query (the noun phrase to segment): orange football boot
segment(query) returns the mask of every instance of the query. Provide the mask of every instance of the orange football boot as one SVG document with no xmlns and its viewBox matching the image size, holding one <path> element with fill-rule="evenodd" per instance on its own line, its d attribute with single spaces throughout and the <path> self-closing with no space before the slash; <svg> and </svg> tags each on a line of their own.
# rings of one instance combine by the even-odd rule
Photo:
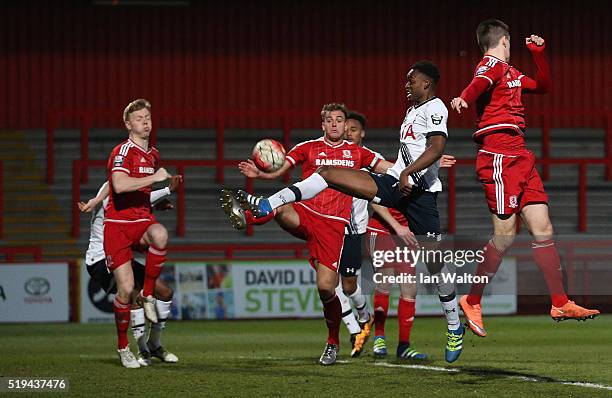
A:
<svg viewBox="0 0 612 398">
<path fill-rule="evenodd" d="M 601 311 L 588 309 L 582 307 L 578 305 L 573 301 L 569 300 L 568 302 L 561 307 L 551 306 L 550 314 L 553 320 L 557 321 L 557 322 L 566 320 L 571 319 L 586 321 L 588 319 L 594 319 Z"/>
<path fill-rule="evenodd" d="M 487 334 L 483 324 L 481 304 L 471 305 L 467 302 L 467 295 L 463 295 L 459 301 L 459 304 L 463 312 L 467 319 L 467 325 L 469 326 L 473 333 L 480 337 L 486 337 Z"/>
</svg>

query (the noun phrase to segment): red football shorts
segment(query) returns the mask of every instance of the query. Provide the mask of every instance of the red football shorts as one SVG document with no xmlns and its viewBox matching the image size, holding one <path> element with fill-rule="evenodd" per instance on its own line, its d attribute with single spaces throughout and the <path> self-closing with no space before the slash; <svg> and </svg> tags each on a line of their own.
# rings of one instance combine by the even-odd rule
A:
<svg viewBox="0 0 612 398">
<path fill-rule="evenodd" d="M 293 203 L 292 205 L 300 219 L 300 225 L 294 229 L 287 229 L 288 232 L 300 239 L 306 240 L 309 253 L 309 261 L 312 267 L 316 270 L 316 262 L 332 270 L 337 272 L 341 256 L 344 243 L 345 224 L 343 222 L 321 217 L 316 215 L 299 204 Z"/>
<path fill-rule="evenodd" d="M 384 261 L 382 255 L 377 259 L 383 263 L 376 267 L 374 256 L 379 256 L 375 253 L 388 252 L 395 252 L 398 247 L 402 250 L 407 245 L 396 235 L 393 236 L 386 233 L 382 233 L 372 230 L 368 230 L 366 237 L 368 250 L 370 256 L 374 267 L 374 272 L 382 272 L 383 270 L 393 270 L 388 272 L 384 272 L 385 275 L 398 275 L 403 274 L 416 275 L 416 267 L 410 262 L 405 260 L 403 256 L 399 260 L 399 262 L 393 261 L 390 262 Z"/>
<path fill-rule="evenodd" d="M 548 197 L 544 189 L 543 183 L 535 166 L 535 157 L 531 151 L 524 149 L 512 155 L 499 153 L 485 148 L 479 150 L 476 161 L 476 172 L 484 190 L 490 211 L 495 214 L 511 214 L 520 212 L 525 205 L 536 203 L 548 203 Z"/>
<path fill-rule="evenodd" d="M 104 249 L 106 257 L 106 262 L 107 268 L 111 271 L 124 264 L 132 259 L 132 245 L 139 246 L 139 242 L 144 234 L 151 225 L 158 223 L 155 219 L 129 223 L 104 222 Z"/>
</svg>

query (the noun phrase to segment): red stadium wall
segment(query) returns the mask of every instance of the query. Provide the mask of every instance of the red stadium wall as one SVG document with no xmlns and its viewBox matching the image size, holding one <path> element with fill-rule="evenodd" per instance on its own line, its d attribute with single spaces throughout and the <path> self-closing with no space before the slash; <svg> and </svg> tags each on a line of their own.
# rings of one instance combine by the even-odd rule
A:
<svg viewBox="0 0 612 398">
<path fill-rule="evenodd" d="M 443 78 L 438 94 L 449 101 L 468 81 L 473 67 L 480 57 L 473 30 L 479 21 L 495 15 L 512 25 L 513 63 L 529 74 L 534 71 L 522 38 L 533 31 L 547 38 L 554 79 L 554 94 L 529 100 L 532 107 L 610 109 L 612 90 L 610 73 L 611 57 L 610 2 L 592 2 L 588 8 L 576 1 L 545 2 L 515 1 L 512 7 L 503 9 L 495 2 L 461 0 L 449 2 L 431 0 L 426 2 L 321 2 L 235 1 L 208 3 L 193 1 L 187 7 L 155 7 L 93 6 L 86 2 L 26 2 L 20 5 L 4 4 L 0 22 L 0 84 L 3 89 L 0 102 L 0 128 L 44 127 L 49 109 L 79 107 L 117 109 L 117 120 L 126 102 L 137 97 L 149 98 L 157 108 L 244 109 L 313 109 L 315 116 L 322 103 L 338 100 L 360 110 L 404 108 L 404 76 L 412 62 L 426 57 L 440 65 Z"/>
</svg>

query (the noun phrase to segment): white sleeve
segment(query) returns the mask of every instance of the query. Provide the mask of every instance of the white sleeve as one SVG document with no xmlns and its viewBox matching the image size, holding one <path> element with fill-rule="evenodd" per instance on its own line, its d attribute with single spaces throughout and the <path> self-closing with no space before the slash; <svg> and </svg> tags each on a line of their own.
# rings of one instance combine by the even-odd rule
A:
<svg viewBox="0 0 612 398">
<path fill-rule="evenodd" d="M 165 188 L 157 190 L 151 192 L 150 197 L 150 202 L 153 204 L 163 198 L 167 196 L 171 195 L 171 193 L 168 187 L 165 187 Z"/>
<path fill-rule="evenodd" d="M 428 137 L 434 135 L 443 135 L 448 137 L 447 123 L 448 115 L 448 111 L 446 107 L 441 100 L 437 100 L 428 105 L 425 111 L 426 115 L 426 136 Z"/>
</svg>

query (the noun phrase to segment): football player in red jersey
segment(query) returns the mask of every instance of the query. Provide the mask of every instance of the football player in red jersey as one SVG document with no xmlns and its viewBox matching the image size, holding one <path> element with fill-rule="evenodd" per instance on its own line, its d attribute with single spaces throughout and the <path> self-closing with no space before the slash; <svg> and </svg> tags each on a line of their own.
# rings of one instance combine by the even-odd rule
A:
<svg viewBox="0 0 612 398">
<path fill-rule="evenodd" d="M 505 252 L 514 241 L 518 216 L 522 218 L 534 239 L 532 245 L 535 261 L 545 277 L 552 303 L 550 314 L 554 320 L 576 319 L 583 320 L 596 317 L 600 311 L 586 309 L 577 305 L 567 297 L 563 285 L 560 260 L 552 239 L 553 230 L 548 211 L 548 198 L 536 168 L 534 154 L 525 147 L 524 133 L 526 129 L 522 93 L 544 94 L 550 89 L 551 81 L 549 64 L 544 54 L 545 42 L 543 38 L 532 34 L 524 40 L 537 68 L 535 79 L 526 76 L 510 64 L 510 36 L 508 24 L 496 19 L 490 19 L 480 23 L 477 29 L 477 40 L 484 54 L 482 61 L 476 66 L 473 79 L 460 96 L 451 100 L 451 108 L 459 112 L 476 101 L 477 125 L 478 129 L 473 136 L 479 147 L 476 163 L 478 177 L 482 184 L 492 217 L 494 236 L 486 245 L 484 259 L 477 267 L 477 275 L 494 276 Z M 474 333 L 482 337 L 486 336 L 480 302 L 485 284 L 475 284 L 468 295 L 461 297 L 460 304 Z"/>
<path fill-rule="evenodd" d="M 155 283 L 160 274 L 166 256 L 167 230 L 157 222 L 151 211 L 150 193 L 152 184 L 165 181 L 172 177 L 164 168 L 159 167 L 159 152 L 153 147 L 149 147 L 149 137 L 152 130 L 151 105 L 147 100 L 139 99 L 132 102 L 125 108 L 123 116 L 129 138 L 112 150 L 107 166 L 110 192 L 108 203 L 105 208 L 104 229 L 104 249 L 108 271 L 113 272 L 117 285 L 114 308 L 118 340 L 118 352 L 122 365 L 126 367 L 139 367 L 136 359 L 129 348 L 127 334 L 130 318 L 130 300 L 134 285 L 134 277 L 131 266 L 132 246 L 146 244 L 148 248 L 146 259 L 144 283 L 141 298 L 146 317 L 153 323 L 158 323 L 155 301 L 153 294 Z"/>
<path fill-rule="evenodd" d="M 352 197 L 335 190 L 329 189 L 317 197 L 287 206 L 279 206 L 275 212 L 270 212 L 267 219 L 274 217 L 281 227 L 296 237 L 306 240 L 311 264 L 316 271 L 318 291 L 324 308 L 324 314 L 328 329 L 327 343 L 319 361 L 320 365 L 331 365 L 335 363 L 339 346 L 339 331 L 342 314 L 340 302 L 335 292 L 338 282 L 338 268 L 343 247 L 345 227 L 350 220 Z M 283 175 L 298 164 L 302 165 L 303 179 L 313 174 L 320 166 L 333 164 L 338 167 L 358 170 L 364 168 L 383 173 L 391 164 L 383 160 L 374 152 L 344 140 L 346 116 L 348 112 L 343 104 L 332 103 L 324 105 L 321 112 L 323 137 L 298 144 L 288 152 L 284 165 L 279 170 L 269 173 L 259 170 L 251 160 L 238 165 L 242 173 L 251 178 L 274 179 Z M 235 213 L 235 210 L 240 208 L 238 199 L 232 192 L 224 190 L 221 197 L 222 206 L 235 227 L 244 228 L 244 215 Z"/>
</svg>

